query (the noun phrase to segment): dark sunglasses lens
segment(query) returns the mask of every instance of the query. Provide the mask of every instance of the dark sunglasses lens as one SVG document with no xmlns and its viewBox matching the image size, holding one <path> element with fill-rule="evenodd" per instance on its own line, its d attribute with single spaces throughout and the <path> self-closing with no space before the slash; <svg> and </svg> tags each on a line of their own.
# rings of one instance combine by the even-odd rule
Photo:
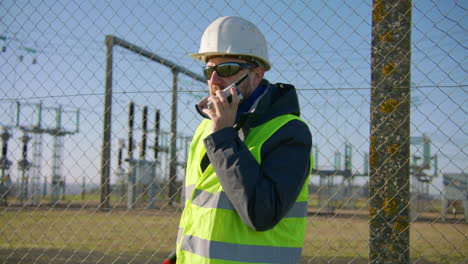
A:
<svg viewBox="0 0 468 264">
<path fill-rule="evenodd" d="M 218 65 L 216 69 L 217 73 L 222 77 L 228 77 L 233 75 L 237 73 L 241 70 L 241 66 L 237 64 L 220 64 L 222 65 Z"/>
<path fill-rule="evenodd" d="M 207 79 L 210 79 L 214 71 L 216 71 L 220 77 L 228 77 L 234 75 L 239 72 L 242 68 L 243 67 L 239 64 L 235 63 L 224 63 L 226 64 L 222 64 L 212 67 L 206 67 L 202 70 L 204 74 Z"/>
<path fill-rule="evenodd" d="M 214 67 L 205 67 L 203 70 L 203 72 L 204 76 L 208 79 L 210 79 L 212 74 L 214 71 Z"/>
</svg>

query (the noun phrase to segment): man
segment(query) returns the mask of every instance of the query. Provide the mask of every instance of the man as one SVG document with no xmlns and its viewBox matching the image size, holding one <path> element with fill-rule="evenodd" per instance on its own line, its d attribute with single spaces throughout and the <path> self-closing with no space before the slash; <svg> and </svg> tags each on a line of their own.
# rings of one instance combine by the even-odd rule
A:
<svg viewBox="0 0 468 264">
<path fill-rule="evenodd" d="M 308 194 L 307 181 L 313 162 L 310 154 L 312 143 L 311 134 L 307 126 L 299 117 L 300 112 L 297 95 L 293 86 L 285 84 L 272 84 L 263 78 L 265 72 L 271 68 L 265 38 L 255 25 L 245 19 L 237 17 L 223 17 L 214 21 L 205 31 L 202 37 L 199 52 L 189 56 L 207 62 L 203 70 L 207 81 L 210 94 L 197 105 L 197 109 L 205 118 L 198 127 L 193 138 L 188 159 L 184 186 L 185 206 L 180 222 L 177 243 L 177 263 L 299 263 L 304 240 Z M 235 88 L 231 88 L 227 96 L 221 91 L 247 74 L 247 78 L 238 86 L 239 94 Z"/>
</svg>

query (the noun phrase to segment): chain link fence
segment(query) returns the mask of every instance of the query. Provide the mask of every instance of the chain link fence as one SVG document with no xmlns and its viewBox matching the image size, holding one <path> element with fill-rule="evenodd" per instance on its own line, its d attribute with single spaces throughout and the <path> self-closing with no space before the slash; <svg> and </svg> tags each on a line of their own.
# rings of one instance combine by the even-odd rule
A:
<svg viewBox="0 0 468 264">
<path fill-rule="evenodd" d="M 391 181 L 384 178 L 378 191 L 368 188 L 377 176 L 374 161 L 375 153 L 371 124 L 375 116 L 372 107 L 375 53 L 387 58 L 392 51 L 403 47 L 396 34 L 376 35 L 372 28 L 382 19 L 396 28 L 404 28 L 404 21 L 391 16 L 391 1 L 153 1 L 149 2 L 114 1 L 0 1 L 0 90 L 1 151 L 0 263 L 159 263 L 174 249 L 180 212 L 180 191 L 191 136 L 201 119 L 193 105 L 208 92 L 200 73 L 201 64 L 186 55 L 197 51 L 202 31 L 217 17 L 229 15 L 242 16 L 254 22 L 265 34 L 273 67 L 265 76 L 271 81 L 294 84 L 299 94 L 303 118 L 312 130 L 316 164 L 309 184 L 310 194 L 306 240 L 302 263 L 384 263 L 376 260 L 372 249 L 408 254 L 410 263 L 466 263 L 468 254 L 467 113 L 466 1 L 414 1 L 405 16 L 409 19 L 409 49 L 401 56 L 410 58 L 409 108 L 401 123 L 408 121 L 409 137 L 392 131 L 382 132 L 384 137 L 403 137 L 409 152 L 403 163 L 408 169 L 402 176 L 408 180 L 405 209 L 397 213 L 408 213 L 408 219 L 385 222 L 409 237 L 407 249 L 379 248 L 373 240 L 393 240 L 375 231 L 374 220 L 381 216 L 391 217 L 400 193 L 398 189 L 376 209 L 373 202 L 379 194 L 387 191 Z M 384 113 L 400 106 L 387 100 L 377 108 Z M 384 50 L 373 44 L 373 40 L 393 42 L 393 49 Z M 391 154 L 398 153 L 400 145 L 383 146 Z M 382 73 L 395 70 L 390 62 Z"/>
</svg>

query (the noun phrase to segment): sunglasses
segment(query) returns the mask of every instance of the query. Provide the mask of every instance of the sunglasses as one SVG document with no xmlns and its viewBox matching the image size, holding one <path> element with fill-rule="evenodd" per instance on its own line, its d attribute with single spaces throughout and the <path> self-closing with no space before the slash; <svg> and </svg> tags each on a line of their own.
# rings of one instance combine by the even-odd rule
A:
<svg viewBox="0 0 468 264">
<path fill-rule="evenodd" d="M 258 67 L 255 63 L 244 63 L 230 62 L 226 62 L 228 63 L 224 63 L 214 66 L 205 66 L 203 69 L 203 73 L 205 77 L 205 78 L 210 79 L 214 71 L 216 71 L 219 76 L 222 77 L 227 77 L 232 76 L 236 74 L 243 69 L 246 69 Z"/>
</svg>

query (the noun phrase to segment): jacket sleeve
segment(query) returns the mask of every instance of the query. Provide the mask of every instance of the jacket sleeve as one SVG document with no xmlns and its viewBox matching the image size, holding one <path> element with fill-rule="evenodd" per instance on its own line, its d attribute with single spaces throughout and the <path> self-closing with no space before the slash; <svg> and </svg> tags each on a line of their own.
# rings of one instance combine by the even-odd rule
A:
<svg viewBox="0 0 468 264">
<path fill-rule="evenodd" d="M 204 141 L 208 157 L 227 196 L 245 224 L 257 231 L 263 231 L 271 229 L 284 217 L 295 202 L 308 175 L 309 171 L 312 142 L 311 134 L 307 126 L 302 121 L 292 120 L 283 126 L 263 144 L 261 152 L 262 160 L 261 165 L 257 162 L 237 133 L 234 128 L 226 128 L 210 135 Z"/>
</svg>

